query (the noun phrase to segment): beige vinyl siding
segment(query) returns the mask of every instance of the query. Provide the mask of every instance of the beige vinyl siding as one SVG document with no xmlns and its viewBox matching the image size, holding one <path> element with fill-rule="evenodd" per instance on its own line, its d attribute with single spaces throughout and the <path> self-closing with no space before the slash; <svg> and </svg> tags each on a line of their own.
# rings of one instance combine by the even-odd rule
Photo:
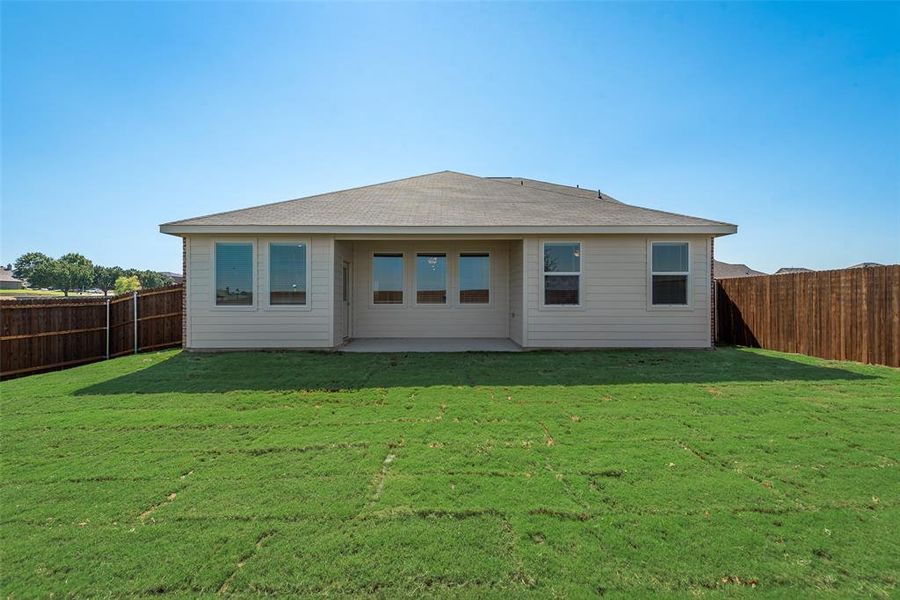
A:
<svg viewBox="0 0 900 600">
<path fill-rule="evenodd" d="M 189 237 L 188 256 L 188 279 L 189 349 L 278 348 L 326 348 L 332 346 L 332 319 L 333 265 L 331 236 L 217 236 L 193 235 Z M 270 242 L 304 240 L 308 242 L 309 263 L 310 273 L 306 307 L 268 307 L 268 265 L 266 245 Z M 255 244 L 254 307 L 221 307 L 215 305 L 215 284 L 214 245 L 216 241 L 251 241 Z"/>
<path fill-rule="evenodd" d="M 346 241 L 334 241 L 333 299 L 333 345 L 339 345 L 343 343 L 344 319 L 343 292 L 343 261 L 352 262 L 353 256 L 352 242 Z"/>
<path fill-rule="evenodd" d="M 405 240 L 401 241 L 354 241 L 352 330 L 354 338 L 381 337 L 508 337 L 508 254 L 509 242 L 504 240 L 479 241 L 475 240 Z M 458 301 L 457 258 L 459 251 L 488 251 L 491 255 L 491 303 L 487 305 L 460 305 Z M 448 305 L 415 305 L 415 255 L 419 252 L 446 252 L 448 259 Z M 372 253 L 377 252 L 404 252 L 404 305 L 373 305 L 371 275 Z"/>
<path fill-rule="evenodd" d="M 524 339 L 523 325 L 524 321 L 523 306 L 523 262 L 524 258 L 523 249 L 523 241 L 514 239 L 510 244 L 509 255 L 509 337 L 518 344 L 522 346 Z"/>
<path fill-rule="evenodd" d="M 526 263 L 527 347 L 710 347 L 709 236 L 662 236 L 597 235 L 572 237 L 560 236 L 527 238 L 525 242 Z M 690 246 L 689 308 L 654 308 L 649 305 L 648 243 L 652 241 L 688 241 Z M 541 241 L 568 240 L 582 242 L 581 305 L 576 307 L 543 307 L 541 298 L 543 271 Z"/>
</svg>

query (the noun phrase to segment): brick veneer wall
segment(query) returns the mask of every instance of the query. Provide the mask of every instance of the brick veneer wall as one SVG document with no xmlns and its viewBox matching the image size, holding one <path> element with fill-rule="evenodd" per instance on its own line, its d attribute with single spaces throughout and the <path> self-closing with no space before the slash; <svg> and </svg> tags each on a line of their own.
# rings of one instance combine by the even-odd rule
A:
<svg viewBox="0 0 900 600">
<path fill-rule="evenodd" d="M 710 237 L 710 307 L 711 313 L 710 318 L 711 328 L 710 333 L 711 347 L 715 347 L 716 341 L 716 284 L 714 269 L 714 246 L 715 238 Z"/>
<path fill-rule="evenodd" d="M 182 348 L 187 348 L 187 304 L 186 300 L 187 290 L 187 241 L 186 237 L 182 237 L 182 280 L 183 284 L 182 303 Z"/>
</svg>

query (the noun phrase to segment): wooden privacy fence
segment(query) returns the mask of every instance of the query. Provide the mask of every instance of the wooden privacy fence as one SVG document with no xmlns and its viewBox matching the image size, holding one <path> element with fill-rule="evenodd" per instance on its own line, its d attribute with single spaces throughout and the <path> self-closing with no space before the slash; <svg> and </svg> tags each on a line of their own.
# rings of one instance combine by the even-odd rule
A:
<svg viewBox="0 0 900 600">
<path fill-rule="evenodd" d="M 816 356 L 829 359 L 847 360 L 900 367 L 900 265 L 885 266 L 717 280 L 717 339 L 718 343 L 743 345 Z"/>
<path fill-rule="evenodd" d="M 0 377 L 18 376 L 112 358 L 141 351 L 177 346 L 182 344 L 182 317 L 183 285 L 179 284 L 106 298 L 100 297 L 63 299 L 55 298 L 10 300 L 0 303 Z"/>
</svg>

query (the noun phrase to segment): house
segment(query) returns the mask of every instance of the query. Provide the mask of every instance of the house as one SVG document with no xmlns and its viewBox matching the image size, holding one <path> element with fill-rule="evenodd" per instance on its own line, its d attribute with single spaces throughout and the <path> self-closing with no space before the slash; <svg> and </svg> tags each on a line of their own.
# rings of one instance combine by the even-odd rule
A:
<svg viewBox="0 0 900 600">
<path fill-rule="evenodd" d="M 183 273 L 169 272 L 165 271 L 161 274 L 167 277 L 171 280 L 172 284 L 181 284 L 184 279 Z"/>
<path fill-rule="evenodd" d="M 4 267 L 0 266 L 0 289 L 8 289 L 15 290 L 24 288 L 23 282 L 13 276 L 13 269 L 11 264 Z"/>
<path fill-rule="evenodd" d="M 733 264 L 715 260 L 714 263 L 714 278 L 718 280 L 742 277 L 767 275 L 763 272 L 749 268 L 746 264 Z"/>
<path fill-rule="evenodd" d="M 801 267 L 782 267 L 777 270 L 774 274 L 776 275 L 796 273 L 812 272 L 812 270 L 807 268 Z"/>
<path fill-rule="evenodd" d="M 375 338 L 392 338 L 418 343 L 423 339 L 500 340 L 516 348 L 673 347 L 705 348 L 712 346 L 712 266 L 714 238 L 736 232 L 736 225 L 628 205 L 596 191 L 521 178 L 492 178 L 447 171 L 162 224 L 161 232 L 182 237 L 186 283 L 185 347 L 198 350 L 284 348 L 331 349 Z"/>
</svg>

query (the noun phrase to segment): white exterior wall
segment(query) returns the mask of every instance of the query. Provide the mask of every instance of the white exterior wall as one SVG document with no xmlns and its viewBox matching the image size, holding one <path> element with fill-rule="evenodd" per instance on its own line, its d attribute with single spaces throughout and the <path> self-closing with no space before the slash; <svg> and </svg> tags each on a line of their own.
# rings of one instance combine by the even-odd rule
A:
<svg viewBox="0 0 900 600">
<path fill-rule="evenodd" d="M 319 235 L 307 236 L 223 236 L 190 235 L 188 247 L 188 308 L 188 335 L 186 347 L 190 349 L 311 348 L 328 348 L 332 346 L 333 283 L 332 274 L 333 270 L 332 237 Z M 307 305 L 303 307 L 269 307 L 267 301 L 268 261 L 267 244 L 271 241 L 296 241 L 308 242 L 310 272 Z M 255 244 L 254 307 L 223 307 L 215 305 L 215 284 L 214 245 L 216 241 L 249 241 Z"/>
<path fill-rule="evenodd" d="M 524 245 L 522 240 L 514 240 L 510 242 L 509 257 L 509 337 L 519 345 L 523 345 L 524 339 L 524 300 L 523 291 L 524 269 Z"/>
<path fill-rule="evenodd" d="M 710 236 L 670 236 L 596 235 L 592 236 L 564 236 L 530 237 L 525 239 L 527 317 L 525 347 L 710 347 Z M 690 257 L 689 307 L 685 308 L 654 308 L 649 305 L 649 245 L 650 241 L 688 241 Z M 542 241 L 557 241 L 562 240 L 582 241 L 581 303 L 579 307 L 542 307 Z"/>
<path fill-rule="evenodd" d="M 353 338 L 385 337 L 508 337 L 508 254 L 509 242 L 502 240 L 481 241 L 473 240 L 443 240 L 427 241 L 405 240 L 401 241 L 354 241 L 352 331 Z M 491 303 L 487 305 L 462 305 L 458 303 L 457 253 L 461 251 L 487 251 L 491 253 Z M 448 305 L 416 305 L 415 300 L 415 254 L 420 251 L 446 252 L 448 256 Z M 372 253 L 377 252 L 403 252 L 405 257 L 404 305 L 375 305 L 372 300 L 372 282 L 371 277 Z"/>
</svg>

